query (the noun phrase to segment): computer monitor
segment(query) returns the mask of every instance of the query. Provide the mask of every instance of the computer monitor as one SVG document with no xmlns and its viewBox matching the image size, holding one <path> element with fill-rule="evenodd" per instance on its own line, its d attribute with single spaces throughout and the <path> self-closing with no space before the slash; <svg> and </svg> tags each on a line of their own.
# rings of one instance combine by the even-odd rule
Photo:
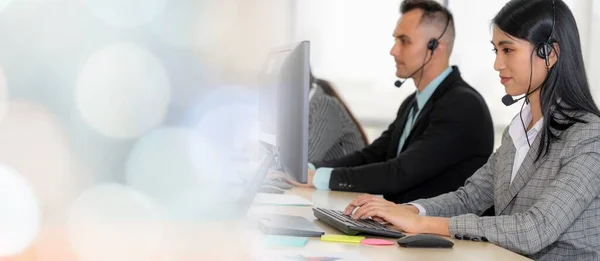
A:
<svg viewBox="0 0 600 261">
<path fill-rule="evenodd" d="M 310 45 L 308 41 L 272 49 L 267 58 L 264 69 L 264 85 L 259 94 L 259 111 L 260 131 L 259 138 L 262 144 L 268 148 L 275 156 L 276 162 L 286 173 L 302 183 L 307 182 L 308 144 L 308 111 L 310 76 Z"/>
</svg>

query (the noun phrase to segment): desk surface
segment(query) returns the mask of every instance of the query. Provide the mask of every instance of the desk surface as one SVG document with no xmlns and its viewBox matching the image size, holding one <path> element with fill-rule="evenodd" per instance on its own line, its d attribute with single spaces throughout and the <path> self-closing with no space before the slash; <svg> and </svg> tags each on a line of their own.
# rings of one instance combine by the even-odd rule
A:
<svg viewBox="0 0 600 261">
<path fill-rule="evenodd" d="M 312 207 L 291 207 L 253 206 L 248 213 L 250 219 L 223 221 L 204 221 L 200 222 L 166 221 L 159 224 L 160 236 L 159 241 L 154 241 L 148 238 L 148 230 L 156 229 L 156 224 L 149 226 L 142 220 L 112 220 L 99 224 L 94 224 L 86 233 L 96 233 L 96 236 L 86 234 L 85 242 L 70 242 L 68 226 L 63 222 L 45 222 L 36 241 L 28 249 L 17 255 L 6 258 L 0 257 L 0 261 L 23 261 L 46 260 L 77 261 L 116 260 L 172 261 L 187 260 L 280 260 L 284 257 L 291 256 L 317 254 L 321 256 L 341 256 L 350 260 L 478 260 L 529 260 L 523 257 L 489 243 L 454 240 L 454 249 L 411 249 L 401 248 L 396 245 L 379 247 L 354 244 L 323 242 L 318 238 L 311 238 L 305 247 L 265 247 L 262 243 L 263 235 L 252 221 L 252 216 L 271 213 L 295 215 L 305 217 L 329 234 L 340 234 L 340 232 L 315 219 L 312 212 Z M 303 189 L 295 188 L 285 193 L 298 195 L 312 201 L 315 207 L 342 209 L 357 195 L 356 193 L 317 191 L 313 189 Z M 81 255 L 81 249 L 87 253 L 83 259 Z M 79 245 L 79 252 L 74 249 L 74 245 Z"/>
<path fill-rule="evenodd" d="M 383 247 L 323 242 L 316 238 L 311 238 L 308 244 L 304 247 L 303 252 L 347 252 L 354 253 L 367 260 L 459 260 L 463 261 L 470 260 L 529 260 L 529 259 L 489 243 L 458 240 L 451 239 L 455 244 L 452 249 L 413 249 L 401 248 L 396 245 Z M 314 206 L 341 210 L 358 194 L 354 193 L 327 191 L 318 191 L 311 189 L 305 189 L 295 188 L 285 193 L 298 195 L 312 201 Z M 341 234 L 340 232 L 316 219 L 313 215 L 311 207 L 253 207 L 249 215 L 260 213 L 267 213 L 288 214 L 302 216 L 308 219 L 329 234 Z"/>
</svg>

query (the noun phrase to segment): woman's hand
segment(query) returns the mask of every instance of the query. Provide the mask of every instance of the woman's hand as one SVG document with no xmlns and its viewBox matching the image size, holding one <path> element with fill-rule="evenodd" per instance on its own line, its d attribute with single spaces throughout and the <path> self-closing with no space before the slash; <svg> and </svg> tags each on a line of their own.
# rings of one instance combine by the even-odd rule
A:
<svg viewBox="0 0 600 261">
<path fill-rule="evenodd" d="M 364 194 L 357 197 L 345 208 L 344 213 L 344 214 L 349 215 L 357 208 L 361 207 L 366 204 L 370 203 L 378 205 L 397 205 L 394 203 L 386 200 L 380 197 L 368 194 Z M 415 213 L 416 214 L 420 213 L 419 212 L 417 208 L 411 205 L 407 205 L 408 208 L 409 206 L 410 211 Z"/>
<path fill-rule="evenodd" d="M 409 205 L 399 205 L 394 203 L 372 195 L 361 195 L 352 201 L 345 209 L 344 214 L 348 215 L 352 214 L 352 218 L 357 219 L 366 219 L 371 218 L 377 221 L 383 220 L 393 225 L 401 230 L 411 234 L 428 233 L 443 235 L 449 235 L 448 228 L 448 219 L 442 218 L 427 217 L 418 215 L 419 211 L 415 206 Z M 356 208 L 356 212 L 352 213 Z"/>
</svg>

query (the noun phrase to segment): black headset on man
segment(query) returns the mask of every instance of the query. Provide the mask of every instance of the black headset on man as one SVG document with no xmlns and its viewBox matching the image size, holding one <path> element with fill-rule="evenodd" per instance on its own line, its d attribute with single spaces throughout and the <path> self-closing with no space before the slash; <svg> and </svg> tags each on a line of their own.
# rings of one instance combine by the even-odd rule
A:
<svg viewBox="0 0 600 261">
<path fill-rule="evenodd" d="M 431 56 L 428 60 L 423 62 L 422 66 L 420 67 L 407 77 L 406 77 L 404 81 L 397 80 L 394 85 L 398 88 L 402 86 L 405 81 L 406 83 L 406 79 L 410 78 L 423 69 L 431 60 L 435 51 L 439 45 L 439 41 L 444 35 L 448 28 L 451 21 L 451 19 L 450 14 L 444 14 L 447 16 L 447 20 L 444 28 L 442 32 L 438 38 L 433 38 L 428 41 L 427 45 L 427 49 L 431 52 Z"/>
</svg>

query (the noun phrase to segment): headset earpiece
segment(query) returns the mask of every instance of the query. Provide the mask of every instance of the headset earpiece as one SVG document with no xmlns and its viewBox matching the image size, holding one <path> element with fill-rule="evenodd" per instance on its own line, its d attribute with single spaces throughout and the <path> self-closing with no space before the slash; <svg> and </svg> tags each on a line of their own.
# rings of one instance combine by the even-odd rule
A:
<svg viewBox="0 0 600 261">
<path fill-rule="evenodd" d="M 438 46 L 439 42 L 437 41 L 439 40 L 434 38 L 430 40 L 429 41 L 427 45 L 427 48 L 433 52 Z"/>
<path fill-rule="evenodd" d="M 542 59 L 549 59 L 549 57 L 552 51 L 552 46 L 548 43 L 542 43 L 538 48 L 537 53 L 538 57 L 539 57 Z"/>
<path fill-rule="evenodd" d="M 556 23 L 556 12 L 555 1 L 553 0 L 552 3 L 553 14 L 552 25 L 550 34 L 545 42 L 540 42 L 537 51 L 537 56 L 540 58 L 545 60 L 546 67 L 549 69 L 550 65 L 550 56 L 553 48 L 552 43 L 553 45 L 552 36 L 554 32 L 554 28 Z"/>
</svg>

